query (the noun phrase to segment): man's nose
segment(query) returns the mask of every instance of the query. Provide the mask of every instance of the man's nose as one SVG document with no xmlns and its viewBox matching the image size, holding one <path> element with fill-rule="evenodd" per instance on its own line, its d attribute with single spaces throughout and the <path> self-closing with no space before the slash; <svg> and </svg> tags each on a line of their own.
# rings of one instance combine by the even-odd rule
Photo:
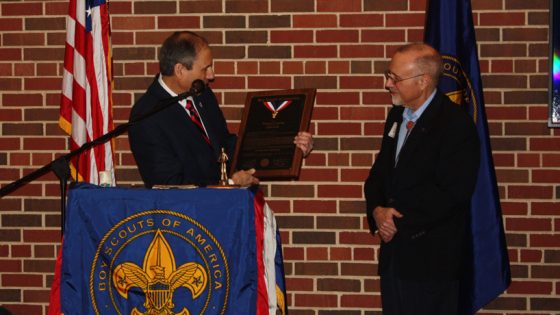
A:
<svg viewBox="0 0 560 315">
<path fill-rule="evenodd" d="M 215 78 L 215 74 L 213 68 L 209 68 L 207 69 L 206 78 L 209 80 L 213 80 Z"/>
</svg>

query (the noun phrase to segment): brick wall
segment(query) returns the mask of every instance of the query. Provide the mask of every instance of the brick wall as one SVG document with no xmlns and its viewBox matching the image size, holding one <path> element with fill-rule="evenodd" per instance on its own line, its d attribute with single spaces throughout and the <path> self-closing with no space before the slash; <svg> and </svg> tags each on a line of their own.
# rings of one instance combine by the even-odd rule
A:
<svg viewBox="0 0 560 315">
<path fill-rule="evenodd" d="M 289 302 L 293 314 L 380 314 L 379 280 L 376 276 L 378 239 L 369 235 L 364 217 L 362 185 L 380 143 L 380 135 L 390 99 L 383 89 L 383 71 L 394 48 L 405 42 L 422 40 L 425 0 L 361 0 L 153 1 L 111 0 L 115 78 L 114 113 L 117 124 L 126 121 L 132 103 L 146 88 L 157 70 L 156 53 L 163 38 L 176 29 L 194 30 L 206 36 L 213 47 L 217 80 L 213 84 L 233 132 L 237 129 L 246 92 L 254 90 L 314 87 L 318 89 L 311 130 L 316 140 L 316 150 L 305 162 L 300 180 L 296 182 L 268 182 L 263 184 L 267 199 L 276 212 L 283 239 Z M 560 201 L 560 131 L 547 128 L 548 0 L 473 0 L 474 16 L 490 131 L 514 280 L 510 289 L 479 314 L 560 314 Z M 57 120 L 64 45 L 67 1 L 1 0 L 0 8 L 0 182 L 4 185 L 51 161 L 56 155 L 67 152 L 67 138 L 57 126 Z M 48 174 L 0 200 L 0 302 L 16 314 L 45 314 L 60 233 L 59 190 L 55 176 Z M 116 141 L 119 184 L 139 184 L 139 178 L 125 135 Z"/>
</svg>

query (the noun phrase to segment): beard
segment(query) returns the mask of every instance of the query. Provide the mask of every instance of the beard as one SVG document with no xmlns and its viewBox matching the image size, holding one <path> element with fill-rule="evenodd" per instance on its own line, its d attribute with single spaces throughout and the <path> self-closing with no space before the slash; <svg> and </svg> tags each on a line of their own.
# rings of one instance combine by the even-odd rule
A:
<svg viewBox="0 0 560 315">
<path fill-rule="evenodd" d="M 392 104 L 396 106 L 400 106 L 404 105 L 404 103 L 402 99 L 398 93 L 394 93 L 394 91 L 392 95 L 391 93 L 391 98 Z"/>
</svg>

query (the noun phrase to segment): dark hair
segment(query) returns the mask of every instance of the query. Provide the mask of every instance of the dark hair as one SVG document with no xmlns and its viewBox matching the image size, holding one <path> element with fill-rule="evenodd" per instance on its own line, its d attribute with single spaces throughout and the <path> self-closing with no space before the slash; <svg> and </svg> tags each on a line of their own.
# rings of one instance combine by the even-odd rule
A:
<svg viewBox="0 0 560 315">
<path fill-rule="evenodd" d="M 183 64 L 190 71 L 198 53 L 203 47 L 208 47 L 208 43 L 205 38 L 202 37 L 193 32 L 185 31 L 180 32 L 175 32 L 164 41 L 160 50 L 159 63 L 161 75 L 173 75 L 174 68 L 177 63 Z"/>
</svg>

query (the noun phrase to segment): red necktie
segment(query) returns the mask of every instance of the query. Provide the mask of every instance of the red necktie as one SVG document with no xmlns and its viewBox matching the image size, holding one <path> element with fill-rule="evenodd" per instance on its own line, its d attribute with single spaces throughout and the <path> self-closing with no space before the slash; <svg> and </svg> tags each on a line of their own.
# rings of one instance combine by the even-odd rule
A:
<svg viewBox="0 0 560 315">
<path fill-rule="evenodd" d="M 194 105 L 192 101 L 191 100 L 187 100 L 186 107 L 190 114 L 190 118 L 191 120 L 199 130 L 201 133 L 205 141 L 210 145 L 211 145 L 211 143 L 207 134 L 203 126 L 199 115 L 197 111 L 194 107 Z"/>
</svg>

